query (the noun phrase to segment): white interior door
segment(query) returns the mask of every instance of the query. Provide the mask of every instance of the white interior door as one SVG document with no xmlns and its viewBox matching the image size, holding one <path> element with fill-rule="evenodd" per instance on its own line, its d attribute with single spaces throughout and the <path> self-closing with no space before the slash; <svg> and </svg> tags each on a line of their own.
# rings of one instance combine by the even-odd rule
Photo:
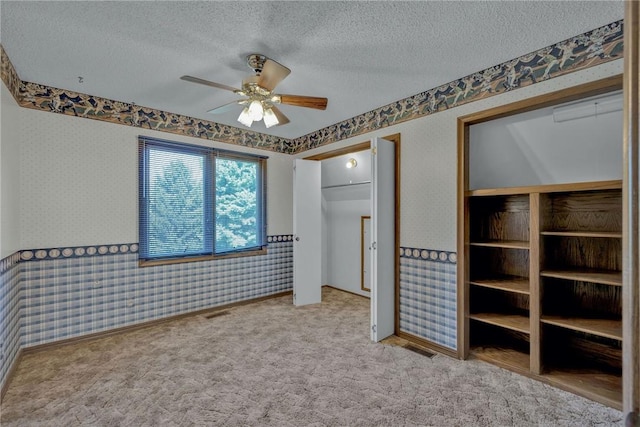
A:
<svg viewBox="0 0 640 427">
<path fill-rule="evenodd" d="M 293 225 L 294 231 L 293 254 L 294 260 L 293 273 L 293 302 L 297 306 L 321 302 L 321 262 L 322 258 L 321 211 L 321 162 L 296 159 L 294 163 Z"/>
<path fill-rule="evenodd" d="M 379 138 L 373 138 L 371 145 L 372 170 L 371 201 L 371 336 L 372 341 L 377 342 L 393 334 L 395 318 L 395 217 L 395 146 L 392 142 Z"/>
</svg>

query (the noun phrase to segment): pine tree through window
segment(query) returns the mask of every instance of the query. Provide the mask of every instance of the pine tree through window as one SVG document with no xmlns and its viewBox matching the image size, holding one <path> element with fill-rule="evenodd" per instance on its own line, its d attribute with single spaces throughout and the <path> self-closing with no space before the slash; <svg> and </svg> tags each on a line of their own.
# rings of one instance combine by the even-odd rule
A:
<svg viewBox="0 0 640 427">
<path fill-rule="evenodd" d="M 259 250 L 266 248 L 265 157 L 176 143 L 144 137 L 139 137 L 139 205 L 140 209 L 139 226 L 140 257 L 141 261 L 167 259 L 188 260 Z"/>
</svg>

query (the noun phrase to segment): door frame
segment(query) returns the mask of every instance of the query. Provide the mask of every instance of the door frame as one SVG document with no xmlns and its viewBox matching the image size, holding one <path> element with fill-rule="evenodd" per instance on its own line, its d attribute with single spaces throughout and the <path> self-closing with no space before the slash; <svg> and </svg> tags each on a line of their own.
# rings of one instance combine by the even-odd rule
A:
<svg viewBox="0 0 640 427">
<path fill-rule="evenodd" d="M 381 137 L 380 138 L 394 143 L 395 167 L 395 184 L 394 188 L 395 196 L 395 214 L 394 271 L 394 285 L 395 289 L 394 316 L 394 334 L 399 336 L 399 291 L 400 239 L 400 182 L 401 176 L 400 171 L 401 157 L 400 159 L 401 147 L 401 134 L 398 133 Z M 319 161 L 328 159 L 359 151 L 368 150 L 371 148 L 371 140 L 357 143 L 344 147 L 309 156 L 303 158 L 303 160 L 312 160 Z"/>
<path fill-rule="evenodd" d="M 625 5 L 624 28 L 623 115 L 624 119 L 623 142 L 623 268 L 623 352 L 623 413 L 627 425 L 637 425 L 640 421 L 640 320 L 638 314 L 640 310 L 640 239 L 640 211 L 639 204 L 640 178 L 640 157 L 639 152 L 640 122 L 640 4 L 636 1 L 626 1 Z"/>
</svg>

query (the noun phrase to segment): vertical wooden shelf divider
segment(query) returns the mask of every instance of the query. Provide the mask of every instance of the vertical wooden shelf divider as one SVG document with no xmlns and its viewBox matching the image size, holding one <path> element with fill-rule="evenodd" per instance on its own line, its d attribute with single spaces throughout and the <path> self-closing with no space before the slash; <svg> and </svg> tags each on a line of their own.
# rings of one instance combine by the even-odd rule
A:
<svg viewBox="0 0 640 427">
<path fill-rule="evenodd" d="M 541 219 L 540 204 L 540 193 L 535 192 L 529 194 L 530 200 L 530 247 L 529 252 L 530 260 L 529 269 L 530 309 L 530 369 L 533 374 L 540 374 L 542 369 L 541 352 L 541 327 L 540 323 L 541 311 L 540 272 L 541 259 L 540 258 L 540 223 Z"/>
</svg>

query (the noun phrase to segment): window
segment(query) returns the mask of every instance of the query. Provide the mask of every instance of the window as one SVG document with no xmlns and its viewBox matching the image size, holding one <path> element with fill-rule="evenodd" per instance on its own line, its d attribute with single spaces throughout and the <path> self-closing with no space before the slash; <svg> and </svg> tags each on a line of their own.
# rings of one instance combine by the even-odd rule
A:
<svg viewBox="0 0 640 427">
<path fill-rule="evenodd" d="M 157 260 L 171 259 L 187 261 L 237 253 L 252 252 L 266 248 L 266 216 L 265 189 L 266 157 L 256 156 L 204 147 L 176 143 L 139 136 L 139 236 L 140 258 L 143 262 Z"/>
</svg>

